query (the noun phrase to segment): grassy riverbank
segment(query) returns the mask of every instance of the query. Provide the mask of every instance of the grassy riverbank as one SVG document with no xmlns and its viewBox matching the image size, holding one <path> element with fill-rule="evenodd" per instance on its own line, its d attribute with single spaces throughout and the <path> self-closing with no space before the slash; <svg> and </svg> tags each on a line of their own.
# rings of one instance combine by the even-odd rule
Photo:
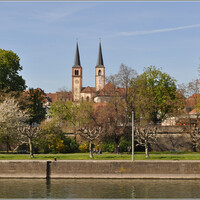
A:
<svg viewBox="0 0 200 200">
<path fill-rule="evenodd" d="M 90 160 L 89 155 L 88 153 L 84 153 L 64 154 L 36 154 L 35 153 L 34 158 L 30 158 L 28 154 L 16 154 L 8 153 L 10 154 L 2 153 L 0 155 L 0 160 L 29 160 L 27 159 L 36 160 L 52 160 L 55 158 L 58 160 Z M 147 159 L 149 160 L 200 160 L 200 153 L 173 153 L 169 152 L 161 153 L 155 152 L 157 153 L 150 153 L 150 158 Z M 129 154 L 116 154 L 104 153 L 100 155 L 96 155 L 95 153 L 93 160 L 131 160 L 132 156 Z M 144 153 L 135 153 L 135 160 L 147 160 Z"/>
</svg>

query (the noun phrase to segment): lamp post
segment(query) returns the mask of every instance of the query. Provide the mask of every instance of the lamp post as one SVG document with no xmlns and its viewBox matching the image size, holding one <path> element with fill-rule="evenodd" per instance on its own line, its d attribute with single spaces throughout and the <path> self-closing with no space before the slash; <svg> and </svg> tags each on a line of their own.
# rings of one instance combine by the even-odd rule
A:
<svg viewBox="0 0 200 200">
<path fill-rule="evenodd" d="M 134 161 L 134 111 L 132 111 L 132 161 Z"/>
</svg>

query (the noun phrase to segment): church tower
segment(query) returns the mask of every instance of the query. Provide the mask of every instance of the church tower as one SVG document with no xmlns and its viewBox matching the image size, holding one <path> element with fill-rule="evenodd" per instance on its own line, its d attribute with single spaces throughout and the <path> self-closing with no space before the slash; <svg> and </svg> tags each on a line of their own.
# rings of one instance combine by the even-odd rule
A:
<svg viewBox="0 0 200 200">
<path fill-rule="evenodd" d="M 74 66 L 72 68 L 72 89 L 73 101 L 80 101 L 80 94 L 82 87 L 82 68 L 81 66 L 79 53 L 78 42 L 76 45 L 76 50 L 74 62 Z"/>
<path fill-rule="evenodd" d="M 105 84 L 105 69 L 103 61 L 102 51 L 101 46 L 101 42 L 99 42 L 99 51 L 98 55 L 97 64 L 95 70 L 95 85 L 96 91 L 100 91 L 99 90 L 104 88 Z"/>
</svg>

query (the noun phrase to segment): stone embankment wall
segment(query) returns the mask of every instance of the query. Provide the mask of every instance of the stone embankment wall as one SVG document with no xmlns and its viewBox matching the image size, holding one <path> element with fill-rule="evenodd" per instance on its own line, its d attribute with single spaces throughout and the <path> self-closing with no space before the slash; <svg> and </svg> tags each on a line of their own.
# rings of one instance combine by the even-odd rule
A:
<svg viewBox="0 0 200 200">
<path fill-rule="evenodd" d="M 157 137 L 155 144 L 151 145 L 151 150 L 154 151 L 167 151 L 176 152 L 193 151 L 192 139 L 191 136 L 188 132 L 189 127 L 187 126 L 158 126 L 157 129 L 158 132 Z M 200 149 L 196 149 L 199 150 L 200 150 Z"/>
<path fill-rule="evenodd" d="M 152 179 L 200 179 L 200 161 L 77 161 L 79 160 L 73 161 L 66 160 L 68 161 L 0 161 L 0 178 L 123 178 Z"/>
<path fill-rule="evenodd" d="M 47 167 L 47 161 L 30 161 L 22 160 L 24 161 L 17 160 L 13 161 L 5 160 L 1 160 L 0 163 L 0 178 L 46 178 L 47 174 L 46 175 Z"/>
</svg>

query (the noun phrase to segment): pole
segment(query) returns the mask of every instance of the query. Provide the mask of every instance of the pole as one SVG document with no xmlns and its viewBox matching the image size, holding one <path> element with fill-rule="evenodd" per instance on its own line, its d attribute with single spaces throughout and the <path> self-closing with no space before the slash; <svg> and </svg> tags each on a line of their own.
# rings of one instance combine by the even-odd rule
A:
<svg viewBox="0 0 200 200">
<path fill-rule="evenodd" d="M 134 111 L 132 111 L 132 161 L 134 161 Z"/>
</svg>

